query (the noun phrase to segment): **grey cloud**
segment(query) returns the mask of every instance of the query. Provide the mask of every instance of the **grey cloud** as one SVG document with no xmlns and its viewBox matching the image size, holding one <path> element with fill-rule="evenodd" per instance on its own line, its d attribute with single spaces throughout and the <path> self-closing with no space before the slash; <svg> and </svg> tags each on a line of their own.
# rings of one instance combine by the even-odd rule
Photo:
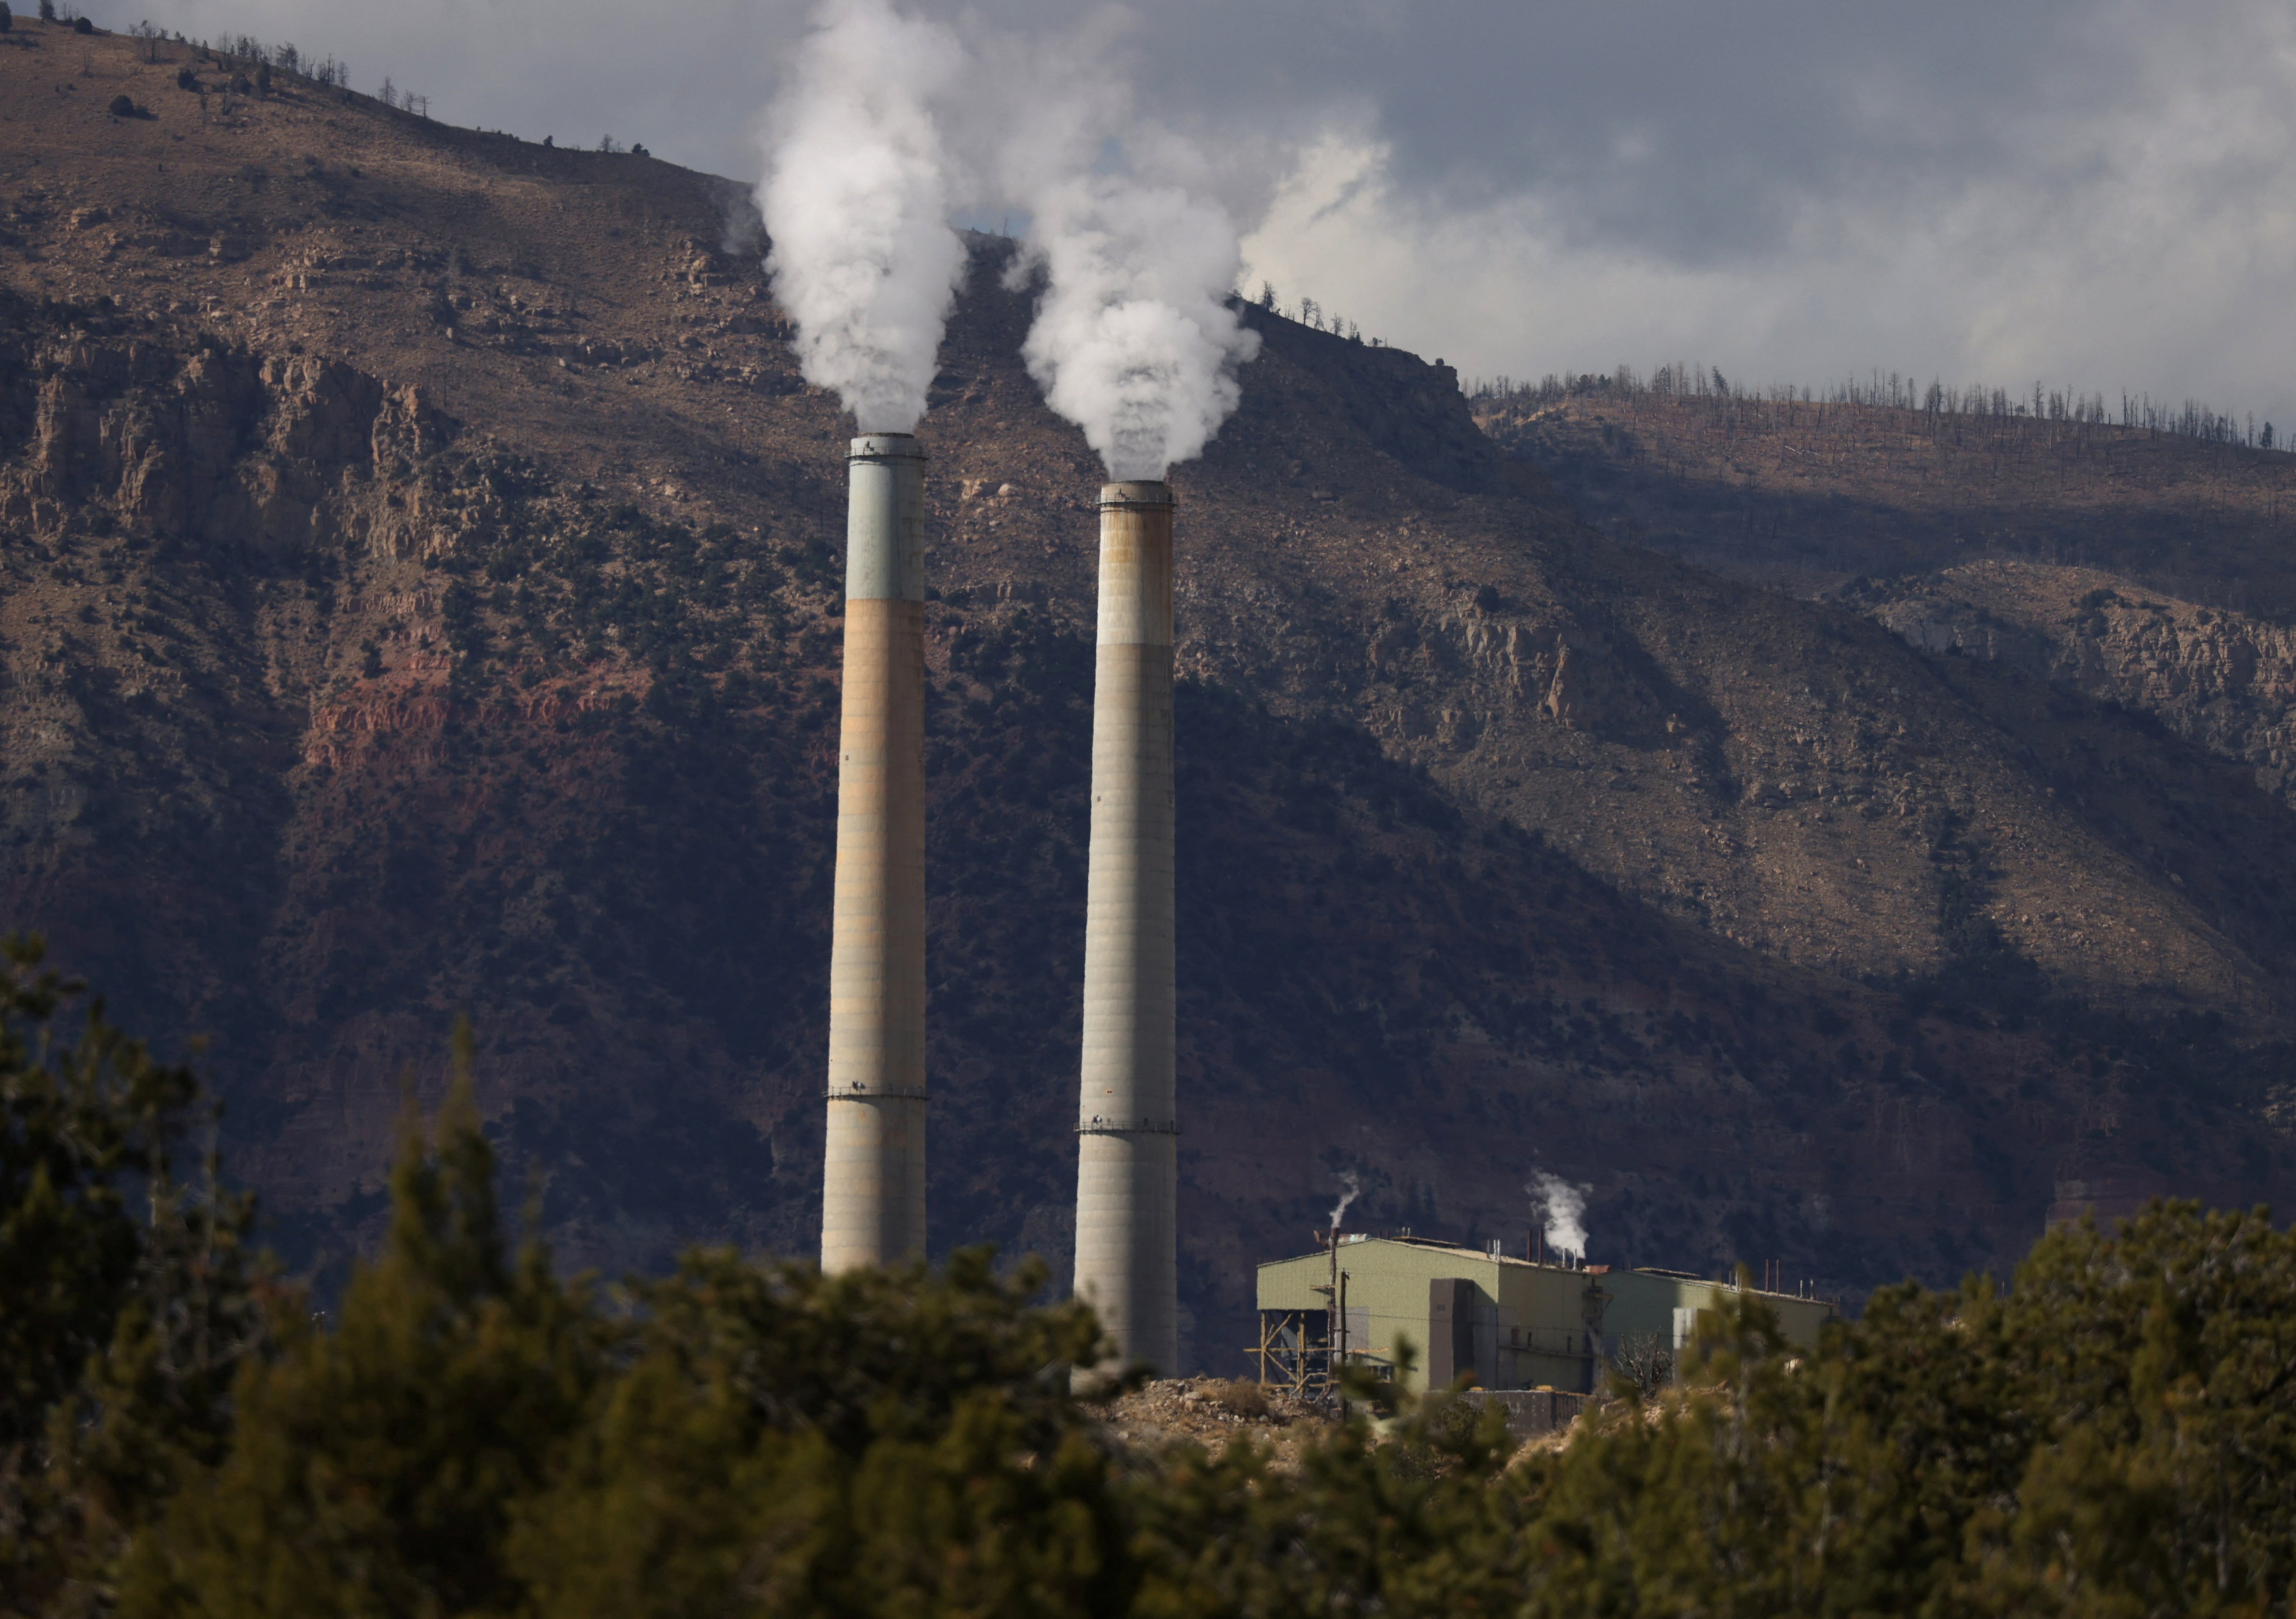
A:
<svg viewBox="0 0 2296 1619">
<path fill-rule="evenodd" d="M 2087 0 L 1871 7 L 1822 4 L 1393 4 L 1160 0 L 1119 35 L 1129 75 L 1156 112 L 1198 135 L 1275 158 L 1341 112 L 1371 119 L 1393 144 L 1398 179 L 1440 206 L 1472 206 L 1518 191 L 1553 199 L 1571 227 L 1694 259 L 1761 250 L 1785 210 L 1849 186 L 1904 189 L 2004 162 L 2015 130 L 2050 103 L 2123 97 L 2143 30 L 2101 29 Z M 346 55 L 369 90 L 386 74 L 430 92 L 445 117 L 586 143 L 611 130 L 680 160 L 745 180 L 756 177 L 750 127 L 804 23 L 803 6 L 669 0 L 634 29 L 627 9 L 570 0 L 348 9 L 307 0 L 166 0 L 155 20 L 197 34 L 241 29 Z M 922 6 L 952 22 L 1021 36 L 1079 32 L 1078 8 L 1026 0 Z"/>
<path fill-rule="evenodd" d="M 1554 205 L 1556 220 L 1589 239 L 1630 242 L 1689 262 L 1765 251 L 1792 211 L 1845 190 L 1913 194 L 2013 160 L 2020 129 L 2052 100 L 2124 97 L 2134 71 L 2120 37 L 2096 35 L 2095 4 L 2057 0 L 2008 6 L 1957 0 L 1914 8 L 1799 4 L 1309 4 L 1294 1 L 1237 7 L 1188 1 L 1158 5 L 1131 44 L 1144 98 L 1210 136 L 1280 144 L 1306 136 L 1338 110 L 1369 120 L 1392 145 L 1396 180 L 1440 209 L 1482 206 L 1512 194 L 1535 194 Z M 1042 7 L 991 2 L 978 13 L 1015 29 Z"/>
<path fill-rule="evenodd" d="M 1810 381 L 1870 364 L 2010 382 L 2034 369 L 2079 387 L 2204 392 L 2226 408 L 2296 409 L 2279 357 L 2296 340 L 2284 291 L 2291 221 L 2284 156 L 2296 142 L 2296 21 L 2264 0 L 1989 0 L 1887 6 L 1813 0 L 1535 0 L 1535 4 L 1171 0 L 1092 12 L 1042 0 L 936 0 L 922 7 L 976 38 L 1090 40 L 1059 71 L 1104 76 L 1116 99 L 1194 139 L 1221 199 L 1248 230 L 1261 220 L 1254 262 L 1386 333 L 1488 372 L 1652 363 L 1690 347 L 1740 369 Z M 644 17 L 589 0 L 426 0 L 355 10 L 308 0 L 157 0 L 152 20 L 197 35 L 237 29 L 348 56 L 361 89 L 390 74 L 452 120 L 590 142 L 604 132 L 745 182 L 755 178 L 754 127 L 805 17 L 796 3 L 664 0 Z M 1366 153 L 1349 193 L 1320 199 L 1339 218 L 1310 228 L 1300 199 L 1304 160 L 1334 139 Z M 984 81 L 989 103 L 1015 92 Z"/>
</svg>

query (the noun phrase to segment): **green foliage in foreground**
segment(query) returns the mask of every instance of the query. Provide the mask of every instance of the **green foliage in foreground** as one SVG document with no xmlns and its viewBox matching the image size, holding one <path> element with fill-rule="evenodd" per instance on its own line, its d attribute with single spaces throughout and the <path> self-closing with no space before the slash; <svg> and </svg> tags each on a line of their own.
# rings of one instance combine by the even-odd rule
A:
<svg viewBox="0 0 2296 1619">
<path fill-rule="evenodd" d="M 2046 1238 L 2005 1292 L 1975 1278 L 1956 1293 L 1891 1288 L 1809 1354 L 1792 1350 L 1752 1298 L 1706 1320 L 1685 1386 L 1644 1402 L 1626 1386 L 1564 1446 L 1523 1456 L 1448 1405 L 1337 1429 L 1286 1472 L 1252 1446 L 1136 1459 L 1108 1446 L 1066 1373 L 1093 1357 L 1097 1328 L 1075 1305 L 1034 1306 L 1041 1268 L 1000 1279 L 980 1251 L 947 1268 L 821 1278 L 809 1266 L 696 1253 L 672 1276 L 609 1291 L 557 1278 L 539 1248 L 511 1249 L 468 1091 L 401 1144 L 389 1239 L 326 1323 L 243 1258 L 244 1204 L 177 1188 L 168 1159 L 197 1102 L 186 1074 L 158 1066 L 96 1015 L 56 1039 L 69 995 L 18 945 L 0 1004 L 0 1333 L 7 1334 L 0 1462 L 0 1609 L 14 1614 L 169 1615 L 2258 1615 L 2288 1613 L 2296 1557 L 2296 1242 L 2256 1214 L 2159 1204 L 2116 1237 L 2085 1229 Z"/>
<path fill-rule="evenodd" d="M 161 1064 L 106 1021 L 100 1000 L 64 1028 L 76 988 L 44 968 L 37 941 L 0 939 L 0 1612 L 102 1612 L 102 1579 L 168 1498 L 228 1452 L 233 1423 L 230 1393 L 240 1360 L 259 1351 L 268 1309 L 266 1279 L 241 1246 L 253 1212 L 247 1200 L 217 1191 L 210 1161 L 205 1188 L 184 1187 L 174 1176 L 182 1138 L 201 1116 L 190 1071 Z"/>
</svg>

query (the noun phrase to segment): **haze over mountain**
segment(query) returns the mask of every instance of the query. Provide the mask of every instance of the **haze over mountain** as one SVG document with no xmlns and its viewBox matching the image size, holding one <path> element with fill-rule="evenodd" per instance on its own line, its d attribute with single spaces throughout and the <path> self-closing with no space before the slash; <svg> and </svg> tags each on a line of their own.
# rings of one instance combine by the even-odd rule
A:
<svg viewBox="0 0 2296 1619">
<path fill-rule="evenodd" d="M 475 1018 L 486 1112 L 570 1263 L 654 1266 L 694 1240 L 809 1249 L 817 1206 L 844 440 L 836 402 L 800 382 L 733 184 L 633 154 L 570 151 L 448 127 L 282 72 L 267 97 L 232 93 L 230 65 L 27 25 L 0 52 L 0 922 L 44 930 L 130 1026 L 209 1035 L 231 1165 L 262 1193 L 300 1263 L 371 1238 L 405 1071 L 434 1097 L 452 1015 Z M 1593 1258 L 1699 1267 L 1769 1258 L 1849 1294 L 1909 1271 L 1939 1280 L 2021 1253 L 2064 1182 L 2283 1202 L 2296 1171 L 2284 1031 L 2296 826 L 2247 748 L 2283 745 L 2074 668 L 2053 589 L 1968 572 L 1808 601 L 1719 571 L 1733 548 L 1677 484 L 1632 484 L 1690 561 L 1611 535 L 1595 482 L 1641 477 L 1589 416 L 1568 456 L 1481 431 L 1451 369 L 1247 309 L 1261 341 L 1235 418 L 1175 480 L 1181 503 L 1182 1277 L 1193 1362 L 1228 1364 L 1247 1340 L 1250 1262 L 1302 1245 L 1351 1171 L 1369 1223 L 1519 1243 L 1538 1170 L 1587 1185 Z M 930 397 L 934 1241 L 1041 1249 L 1061 1264 L 1070 1203 L 1097 459 L 1040 399 L 1019 354 L 1032 303 L 1001 282 L 1011 244 L 980 234 Z M 2159 674 L 2188 621 L 2246 659 L 2265 636 L 2148 590 L 2142 559 L 2096 551 L 2066 611 Z M 2018 655 L 1952 656 L 1981 609 Z M 2177 462 L 2156 521 L 2179 524 L 2193 465 Z M 1972 463 L 1935 462 L 1925 488 L 1969 487 Z M 1898 538 L 1899 571 L 1948 560 Z"/>
</svg>

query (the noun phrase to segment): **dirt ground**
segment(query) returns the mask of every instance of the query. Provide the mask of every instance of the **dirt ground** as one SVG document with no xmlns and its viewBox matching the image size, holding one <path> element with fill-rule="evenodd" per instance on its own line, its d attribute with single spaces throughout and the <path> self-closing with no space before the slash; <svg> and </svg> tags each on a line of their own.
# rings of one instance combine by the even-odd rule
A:
<svg viewBox="0 0 2296 1619">
<path fill-rule="evenodd" d="M 1246 1381 L 1202 1377 L 1152 1382 L 1105 1407 L 1103 1432 L 1119 1451 L 1144 1459 L 1177 1444 L 1192 1443 L 1216 1456 L 1239 1442 L 1251 1441 L 1271 1449 L 1274 1470 L 1285 1473 L 1298 1468 L 1304 1451 L 1339 1431 L 1339 1418 L 1329 1408 Z M 1535 1452 L 1559 1449 L 1570 1443 L 1581 1425 L 1523 1438 L 1512 1459 L 1519 1463 Z"/>
<path fill-rule="evenodd" d="M 1181 1442 L 1193 1442 L 1216 1454 L 1243 1439 L 1272 1446 L 1277 1468 L 1295 1467 L 1305 1446 L 1336 1431 L 1339 1422 L 1330 1409 L 1249 1381 L 1197 1377 L 1152 1382 L 1105 1407 L 1104 1429 L 1121 1449 L 1148 1454 Z"/>
</svg>

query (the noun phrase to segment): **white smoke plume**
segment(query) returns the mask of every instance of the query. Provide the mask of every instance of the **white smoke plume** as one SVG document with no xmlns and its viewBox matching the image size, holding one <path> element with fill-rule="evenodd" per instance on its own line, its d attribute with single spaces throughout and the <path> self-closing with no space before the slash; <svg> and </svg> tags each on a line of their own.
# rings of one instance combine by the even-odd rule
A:
<svg viewBox="0 0 2296 1619">
<path fill-rule="evenodd" d="M 1360 1193 L 1360 1181 L 1356 1172 L 1349 1171 L 1342 1175 L 1342 1192 L 1329 1218 L 1329 1229 L 1335 1233 L 1340 1229 L 1346 1211 Z"/>
<path fill-rule="evenodd" d="M 995 139 L 998 185 L 1029 217 L 1025 246 L 1007 277 L 1016 291 L 1041 274 L 1039 304 L 1022 356 L 1053 410 L 1078 425 L 1115 480 L 1161 480 L 1171 464 L 1195 457 L 1240 402 L 1235 368 L 1256 355 L 1260 341 L 1227 304 L 1242 269 L 1237 233 L 1201 152 L 1139 110 L 1130 92 L 1124 34 L 1137 21 L 1104 12 L 1080 24 L 1072 36 L 985 44 L 996 55 L 996 76 L 1029 89 L 1001 112 Z"/>
<path fill-rule="evenodd" d="M 934 102 L 966 71 L 966 53 L 953 34 L 931 21 L 902 16 L 885 0 L 826 0 L 797 62 L 793 83 L 768 116 L 766 170 L 758 195 L 771 244 L 767 265 L 776 296 L 796 325 L 799 362 L 808 382 L 837 391 L 862 431 L 909 431 L 922 415 L 942 333 L 965 262 L 965 245 L 949 223 L 954 169 L 934 114 Z"/>
<path fill-rule="evenodd" d="M 1546 1247 L 1577 1261 L 1585 1259 L 1587 1242 L 1584 1216 L 1590 1186 L 1574 1185 L 1550 1172 L 1538 1171 L 1525 1189 L 1539 1210 Z"/>
<path fill-rule="evenodd" d="M 1161 480 L 1171 464 L 1196 456 L 1240 402 L 1235 367 L 1256 355 L 1260 341 L 1226 304 L 1241 268 L 1236 233 L 1224 209 L 1175 185 L 1152 185 L 1110 175 L 1086 175 L 1060 181 L 1032 197 L 1031 259 L 1044 268 L 1047 283 L 1022 356 L 1053 410 L 1078 425 L 1114 480 Z"/>
</svg>

